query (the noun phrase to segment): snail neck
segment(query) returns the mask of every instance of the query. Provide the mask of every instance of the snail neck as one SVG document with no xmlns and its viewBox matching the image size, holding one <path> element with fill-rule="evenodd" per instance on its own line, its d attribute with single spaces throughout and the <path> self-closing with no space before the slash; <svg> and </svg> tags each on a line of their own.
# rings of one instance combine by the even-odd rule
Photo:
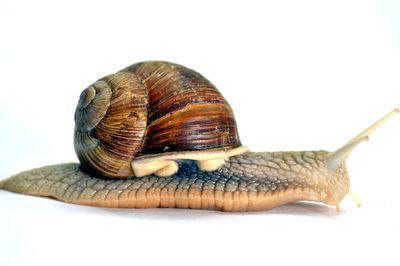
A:
<svg viewBox="0 0 400 266">
<path fill-rule="evenodd" d="M 327 159 L 330 153 L 326 151 L 289 151 L 287 152 L 252 152 L 232 157 L 222 171 L 228 170 L 238 175 L 259 183 L 258 189 L 273 197 L 267 201 L 272 202 L 277 205 L 281 205 L 291 201 L 304 200 L 322 202 L 331 205 L 337 205 L 349 191 L 349 178 L 345 164 L 343 162 L 334 172 L 327 167 Z"/>
</svg>

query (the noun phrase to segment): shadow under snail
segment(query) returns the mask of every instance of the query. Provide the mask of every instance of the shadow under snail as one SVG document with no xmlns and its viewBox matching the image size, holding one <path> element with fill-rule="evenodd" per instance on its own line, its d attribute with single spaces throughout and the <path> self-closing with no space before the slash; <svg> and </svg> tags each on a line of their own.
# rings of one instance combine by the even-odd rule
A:
<svg viewBox="0 0 400 266">
<path fill-rule="evenodd" d="M 75 113 L 74 147 L 81 164 L 71 163 L 47 166 L 23 172 L 0 182 L 1 189 L 29 195 L 44 196 L 75 204 L 109 207 L 134 208 L 170 207 L 183 208 L 212 209 L 227 211 L 250 211 L 267 210 L 283 204 L 303 200 L 320 202 L 337 207 L 346 194 L 352 195 L 349 191 L 349 179 L 345 161 L 353 149 L 388 118 L 400 110 L 395 109 L 334 152 L 323 151 L 277 152 L 250 152 L 240 142 L 232 109 L 214 85 L 197 72 L 177 64 L 158 61 L 149 61 L 134 64 L 95 82 L 82 92 Z"/>
</svg>

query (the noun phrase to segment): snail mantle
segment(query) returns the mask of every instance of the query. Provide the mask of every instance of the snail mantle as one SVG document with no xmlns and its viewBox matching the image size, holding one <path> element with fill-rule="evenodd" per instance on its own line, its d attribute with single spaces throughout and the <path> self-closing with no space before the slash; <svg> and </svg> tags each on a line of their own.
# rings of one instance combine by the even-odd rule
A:
<svg viewBox="0 0 400 266">
<path fill-rule="evenodd" d="M 175 161 L 184 159 L 196 161 L 198 168 L 203 171 L 214 171 L 221 167 L 229 157 L 244 154 L 250 150 L 244 146 L 240 146 L 240 147 L 223 151 L 190 151 L 178 153 L 174 153 L 163 155 L 144 156 L 133 160 L 131 164 L 135 176 L 140 177 L 148 175 L 153 173 L 159 176 L 169 176 L 176 173 L 178 170 L 178 165 Z"/>
</svg>

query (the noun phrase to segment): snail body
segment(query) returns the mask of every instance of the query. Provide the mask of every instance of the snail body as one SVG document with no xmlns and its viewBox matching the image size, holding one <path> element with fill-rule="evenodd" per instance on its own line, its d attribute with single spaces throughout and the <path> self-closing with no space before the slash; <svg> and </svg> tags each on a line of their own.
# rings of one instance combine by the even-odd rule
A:
<svg viewBox="0 0 400 266">
<path fill-rule="evenodd" d="M 393 110 L 336 151 L 270 152 L 251 152 L 241 144 L 232 110 L 227 101 L 210 82 L 198 73 L 183 66 L 167 62 L 151 61 L 135 64 L 95 82 L 82 92 L 75 113 L 74 147 L 80 162 L 47 166 L 20 173 L 0 182 L 0 189 L 30 195 L 51 197 L 69 203 L 106 207 L 142 208 L 161 207 L 212 209 L 227 211 L 248 211 L 267 210 L 283 204 L 301 200 L 321 202 L 338 207 L 340 202 L 349 192 L 349 178 L 345 162 L 351 151 L 388 118 L 400 110 Z"/>
</svg>

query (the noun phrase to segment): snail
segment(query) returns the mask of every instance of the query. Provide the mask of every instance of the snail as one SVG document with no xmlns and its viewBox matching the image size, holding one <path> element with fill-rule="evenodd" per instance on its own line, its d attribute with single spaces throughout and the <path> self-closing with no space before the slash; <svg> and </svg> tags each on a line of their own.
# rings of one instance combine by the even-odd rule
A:
<svg viewBox="0 0 400 266">
<path fill-rule="evenodd" d="M 88 87 L 81 93 L 75 113 L 74 147 L 80 162 L 47 166 L 20 173 L 0 182 L 1 189 L 28 195 L 49 197 L 69 203 L 105 207 L 136 208 L 166 207 L 208 209 L 227 211 L 253 211 L 268 210 L 277 206 L 297 201 L 309 201 L 320 202 L 339 208 L 340 201 L 348 194 L 358 203 L 349 189 L 349 178 L 345 162 L 354 148 L 368 137 L 380 125 L 399 110 L 393 110 L 334 152 L 322 151 L 252 152 L 241 144 L 232 108 L 211 82 L 195 71 L 174 63 L 158 61 L 148 61 L 135 64 L 100 79 Z"/>
</svg>

